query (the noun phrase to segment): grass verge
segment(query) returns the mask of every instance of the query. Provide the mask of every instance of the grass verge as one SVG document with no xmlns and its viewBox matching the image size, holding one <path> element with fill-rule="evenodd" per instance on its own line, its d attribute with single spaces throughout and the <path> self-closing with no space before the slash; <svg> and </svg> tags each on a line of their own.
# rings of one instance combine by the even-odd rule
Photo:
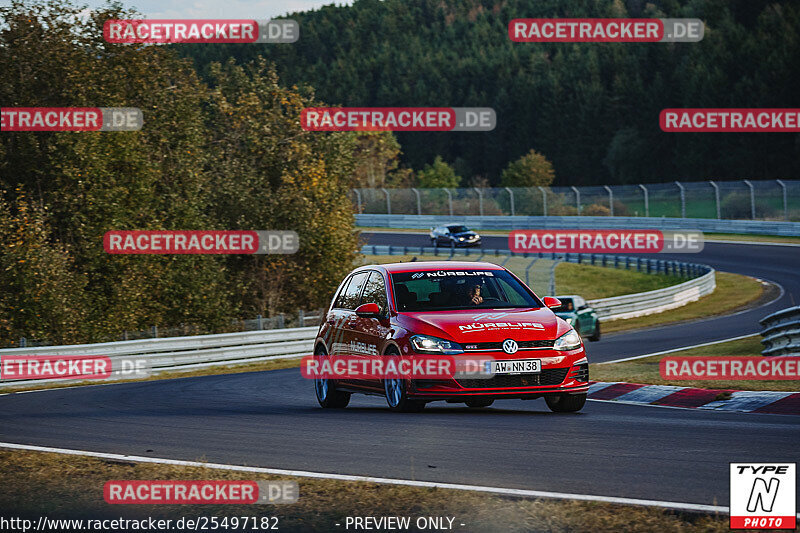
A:
<svg viewBox="0 0 800 533">
<path fill-rule="evenodd" d="M 0 509 L 7 515 L 37 520 L 39 516 L 80 519 L 148 518 L 163 519 L 210 517 L 278 517 L 278 530 L 307 532 L 343 530 L 347 516 L 409 516 L 413 524 L 418 517 L 454 517 L 453 530 L 476 532 L 506 531 L 511 532 L 565 531 L 576 532 L 660 531 L 667 532 L 728 532 L 728 517 L 723 515 L 688 514 L 653 508 L 570 501 L 510 498 L 465 491 L 436 488 L 421 488 L 346 481 L 293 478 L 301 485 L 299 502 L 289 505 L 183 505 L 108 505 L 103 499 L 103 484 L 109 480 L 189 480 L 193 479 L 224 480 L 256 480 L 293 479 L 287 477 L 216 470 L 206 468 L 110 461 L 87 457 L 24 451 L 0 451 Z"/>
<path fill-rule="evenodd" d="M 722 389 L 747 390 L 800 391 L 800 380 L 705 380 L 701 381 L 685 380 L 662 380 L 659 371 L 659 363 L 663 357 L 689 357 L 704 356 L 723 357 L 744 356 L 761 357 L 760 335 L 748 338 L 656 356 L 626 362 L 590 365 L 590 375 L 592 380 L 601 381 L 619 381 L 648 384 L 684 386 L 688 387 Z"/>
<path fill-rule="evenodd" d="M 714 292 L 695 301 L 678 308 L 660 313 L 627 319 L 606 322 L 602 325 L 604 333 L 661 326 L 724 315 L 760 305 L 778 296 L 779 290 L 776 286 L 748 276 L 717 271 L 715 275 L 717 285 Z"/>
</svg>

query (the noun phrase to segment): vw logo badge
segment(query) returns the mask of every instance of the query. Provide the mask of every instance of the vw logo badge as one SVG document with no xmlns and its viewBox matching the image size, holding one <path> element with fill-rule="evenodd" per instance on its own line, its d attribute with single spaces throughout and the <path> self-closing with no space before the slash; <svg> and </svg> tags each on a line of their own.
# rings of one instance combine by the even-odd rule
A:
<svg viewBox="0 0 800 533">
<path fill-rule="evenodd" d="M 518 345 L 515 341 L 511 339 L 506 339 L 503 343 L 502 347 L 504 352 L 508 354 L 515 354 L 518 350 Z"/>
</svg>

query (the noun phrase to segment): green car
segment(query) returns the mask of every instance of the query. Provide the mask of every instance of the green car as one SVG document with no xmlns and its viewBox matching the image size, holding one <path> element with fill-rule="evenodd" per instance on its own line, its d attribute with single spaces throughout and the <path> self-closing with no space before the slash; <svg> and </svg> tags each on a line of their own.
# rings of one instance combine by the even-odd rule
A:
<svg viewBox="0 0 800 533">
<path fill-rule="evenodd" d="M 588 306 L 586 302 L 582 297 L 576 295 L 556 296 L 562 305 L 552 310 L 555 314 L 566 321 L 577 330 L 582 337 L 592 341 L 598 341 L 601 337 L 601 331 L 600 322 L 594 309 Z"/>
</svg>

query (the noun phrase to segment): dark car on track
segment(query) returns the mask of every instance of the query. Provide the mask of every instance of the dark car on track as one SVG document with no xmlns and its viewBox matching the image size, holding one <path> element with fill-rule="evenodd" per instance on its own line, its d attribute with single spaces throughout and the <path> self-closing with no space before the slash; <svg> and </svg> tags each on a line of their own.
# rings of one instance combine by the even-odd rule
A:
<svg viewBox="0 0 800 533">
<path fill-rule="evenodd" d="M 584 406 L 588 389 L 588 363 L 581 338 L 571 326 L 550 310 L 562 304 L 552 296 L 541 299 L 509 270 L 491 263 L 442 261 L 401 263 L 360 267 L 347 276 L 338 288 L 315 341 L 314 358 L 331 363 L 337 356 L 358 353 L 389 357 L 459 354 L 487 356 L 502 363 L 502 370 L 485 379 L 390 379 L 356 380 L 315 379 L 316 396 L 321 406 L 327 408 L 346 407 L 353 392 L 385 396 L 389 407 L 396 411 L 418 411 L 431 401 L 463 402 L 474 408 L 490 406 L 496 399 L 544 399 L 551 410 L 558 412 L 575 412 Z"/>
<path fill-rule="evenodd" d="M 464 247 L 479 246 L 481 243 L 481 238 L 479 234 L 474 231 L 470 230 L 465 226 L 456 224 L 448 225 L 438 226 L 431 229 L 430 234 L 431 244 L 434 246 Z"/>
<path fill-rule="evenodd" d="M 581 297 L 576 295 L 555 297 L 562 303 L 559 307 L 553 309 L 556 315 L 563 319 L 577 330 L 580 335 L 590 341 L 598 341 L 601 337 L 601 330 L 600 321 L 595 310 Z"/>
</svg>

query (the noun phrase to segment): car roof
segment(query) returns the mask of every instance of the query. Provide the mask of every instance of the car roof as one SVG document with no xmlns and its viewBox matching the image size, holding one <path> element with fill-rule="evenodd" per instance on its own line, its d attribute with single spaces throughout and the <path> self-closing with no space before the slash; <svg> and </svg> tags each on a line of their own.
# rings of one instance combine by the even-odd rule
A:
<svg viewBox="0 0 800 533">
<path fill-rule="evenodd" d="M 382 269 L 389 273 L 443 270 L 506 270 L 495 263 L 468 261 L 416 261 L 414 262 L 405 262 L 366 266 L 361 268 L 377 269 L 376 268 Z"/>
</svg>

